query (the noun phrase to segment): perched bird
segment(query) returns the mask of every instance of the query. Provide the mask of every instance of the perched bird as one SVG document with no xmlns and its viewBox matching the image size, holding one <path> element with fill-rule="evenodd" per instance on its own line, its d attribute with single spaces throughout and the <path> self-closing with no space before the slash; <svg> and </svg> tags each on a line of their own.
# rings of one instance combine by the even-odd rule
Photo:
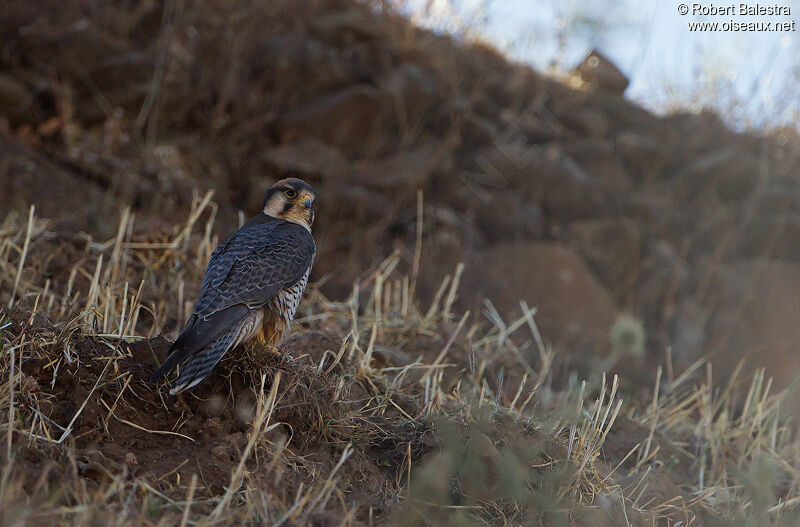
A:
<svg viewBox="0 0 800 527">
<path fill-rule="evenodd" d="M 178 363 L 183 363 L 178 377 L 170 390 L 173 395 L 199 384 L 227 352 L 242 343 L 255 339 L 274 350 L 291 324 L 311 271 L 316 249 L 311 229 L 314 218 L 315 191 L 301 179 L 289 178 L 277 182 L 267 191 L 262 212 L 249 221 L 213 251 L 203 281 L 201 294 L 183 331 L 170 348 L 170 355 L 150 380 L 156 382 Z"/>
</svg>

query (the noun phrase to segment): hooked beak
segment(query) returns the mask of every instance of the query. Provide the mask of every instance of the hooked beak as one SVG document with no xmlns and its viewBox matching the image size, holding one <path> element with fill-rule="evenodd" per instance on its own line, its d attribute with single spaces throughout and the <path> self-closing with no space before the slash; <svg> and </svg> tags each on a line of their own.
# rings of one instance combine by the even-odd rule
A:
<svg viewBox="0 0 800 527">
<path fill-rule="evenodd" d="M 305 196 L 301 196 L 301 198 L 299 202 L 304 208 L 309 209 L 312 207 L 313 200 L 311 196 L 307 195 L 303 195 Z"/>
</svg>

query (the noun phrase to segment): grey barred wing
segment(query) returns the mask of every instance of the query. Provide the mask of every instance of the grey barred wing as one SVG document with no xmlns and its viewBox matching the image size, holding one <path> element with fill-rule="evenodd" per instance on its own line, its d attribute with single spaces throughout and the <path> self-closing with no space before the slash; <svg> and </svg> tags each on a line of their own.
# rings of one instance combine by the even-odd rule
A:
<svg viewBox="0 0 800 527">
<path fill-rule="evenodd" d="M 246 225 L 227 242 L 223 251 L 211 259 L 207 270 L 202 293 L 194 311 L 201 318 L 238 304 L 243 304 L 253 308 L 264 305 L 281 290 L 292 286 L 301 279 L 312 264 L 315 253 L 315 245 L 310 232 L 301 226 L 286 221 L 271 221 Z"/>
</svg>

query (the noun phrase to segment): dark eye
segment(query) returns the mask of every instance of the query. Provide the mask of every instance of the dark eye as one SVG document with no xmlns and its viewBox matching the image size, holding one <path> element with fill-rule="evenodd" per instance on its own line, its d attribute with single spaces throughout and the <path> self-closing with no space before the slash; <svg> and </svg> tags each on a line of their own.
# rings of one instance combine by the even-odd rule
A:
<svg viewBox="0 0 800 527">
<path fill-rule="evenodd" d="M 295 190 L 289 189 L 288 189 L 284 191 L 284 195 L 288 198 L 292 199 L 296 197 L 297 194 Z"/>
</svg>

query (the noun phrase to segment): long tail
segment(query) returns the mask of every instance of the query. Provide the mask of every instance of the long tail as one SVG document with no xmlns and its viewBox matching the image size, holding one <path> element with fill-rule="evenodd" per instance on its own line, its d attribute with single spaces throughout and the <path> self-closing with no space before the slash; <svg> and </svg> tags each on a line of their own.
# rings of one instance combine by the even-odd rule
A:
<svg viewBox="0 0 800 527">
<path fill-rule="evenodd" d="M 246 319 L 248 315 L 252 315 L 252 310 L 243 304 L 237 304 L 205 317 L 199 317 L 193 313 L 190 317 L 183 331 L 170 347 L 168 357 L 158 370 L 154 373 L 150 380 L 154 384 L 174 367 L 192 355 L 200 352 L 211 345 L 220 337 L 230 330 L 234 329 Z"/>
<path fill-rule="evenodd" d="M 228 330 L 222 333 L 207 345 L 197 351 L 186 356 L 178 377 L 170 390 L 170 394 L 174 395 L 201 383 L 226 353 L 234 348 L 239 344 L 248 340 L 257 332 L 262 320 L 263 314 L 262 309 L 257 309 L 236 323 Z"/>
<path fill-rule="evenodd" d="M 240 332 L 240 328 L 234 328 L 219 337 L 207 347 L 200 351 L 190 356 L 182 367 L 178 377 L 170 390 L 170 394 L 174 395 L 186 389 L 193 387 L 203 381 L 224 355 L 239 342 L 236 342 Z"/>
</svg>

